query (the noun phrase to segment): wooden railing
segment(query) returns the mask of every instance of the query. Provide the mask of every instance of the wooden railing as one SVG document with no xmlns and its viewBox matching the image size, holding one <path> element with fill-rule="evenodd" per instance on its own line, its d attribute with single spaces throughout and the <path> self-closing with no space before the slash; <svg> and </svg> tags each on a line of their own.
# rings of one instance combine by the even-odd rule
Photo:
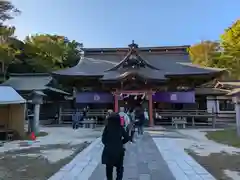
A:
<svg viewBox="0 0 240 180">
<path fill-rule="evenodd" d="M 235 125 L 235 119 L 220 118 L 217 113 L 210 113 L 206 111 L 208 110 L 162 110 L 154 109 L 155 121 L 160 124 L 164 125 L 165 124 L 171 124 L 171 119 L 177 117 L 183 117 L 187 118 L 187 125 L 190 126 L 206 126 L 219 127 L 230 126 Z M 158 115 L 158 116 L 162 118 L 158 118 L 156 116 L 156 112 Z"/>
<path fill-rule="evenodd" d="M 106 117 L 107 111 L 108 110 L 100 109 L 90 109 L 87 113 L 87 118 L 93 118 L 102 119 Z M 63 109 L 62 112 L 60 112 L 61 119 L 62 123 L 71 123 L 72 121 L 72 115 L 77 111 L 74 109 Z M 82 110 L 80 110 L 80 115 L 82 115 Z"/>
<path fill-rule="evenodd" d="M 197 126 L 218 127 L 230 126 L 235 125 L 235 118 L 229 119 L 225 118 L 221 118 L 217 115 L 219 114 L 211 113 L 210 113 L 205 110 L 164 110 L 154 109 L 153 112 L 153 117 L 155 121 L 155 124 L 166 125 L 171 125 L 172 123 L 172 118 L 181 117 L 185 117 L 187 120 L 187 126 L 191 126 L 193 127 Z M 97 124 L 102 124 L 103 122 L 102 120 L 106 117 L 107 111 L 108 110 L 100 109 L 90 109 L 86 115 L 90 118 L 96 118 L 101 120 L 97 122 L 99 123 Z M 75 112 L 75 110 L 73 109 L 63 109 L 61 113 L 60 114 L 62 123 L 71 123 L 72 121 L 72 116 Z M 156 113 L 161 117 L 162 118 L 156 118 Z M 80 111 L 80 114 L 82 114 L 82 111 Z"/>
</svg>

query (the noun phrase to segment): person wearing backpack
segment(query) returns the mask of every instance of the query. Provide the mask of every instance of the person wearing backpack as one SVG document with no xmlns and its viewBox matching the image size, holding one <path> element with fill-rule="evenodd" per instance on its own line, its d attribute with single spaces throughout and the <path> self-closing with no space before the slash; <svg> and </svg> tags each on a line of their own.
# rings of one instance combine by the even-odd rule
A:
<svg viewBox="0 0 240 180">
<path fill-rule="evenodd" d="M 128 115 L 123 111 L 125 111 L 124 107 L 120 107 L 120 113 L 119 111 L 121 125 L 123 126 L 126 131 L 127 129 L 127 127 L 130 123 L 130 119 Z"/>
</svg>

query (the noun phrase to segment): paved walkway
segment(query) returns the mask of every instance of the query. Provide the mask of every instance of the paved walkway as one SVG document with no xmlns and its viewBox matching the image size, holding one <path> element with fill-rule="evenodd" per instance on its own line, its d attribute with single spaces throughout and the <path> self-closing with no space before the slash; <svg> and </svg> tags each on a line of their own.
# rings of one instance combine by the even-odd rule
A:
<svg viewBox="0 0 240 180">
<path fill-rule="evenodd" d="M 47 180 L 88 180 L 88 179 L 99 163 L 103 146 L 102 145 L 99 137 L 97 140 L 96 140 L 90 145 L 75 157 L 70 163 L 66 165 L 50 178 Z"/>
<path fill-rule="evenodd" d="M 152 139 L 149 135 L 144 135 L 144 136 L 138 139 L 137 139 L 136 143 L 132 144 L 128 144 L 126 148 L 127 149 L 125 158 L 124 167 L 125 168 L 124 172 L 124 176 L 123 180 L 159 180 L 161 176 L 161 180 L 175 180 L 175 179 L 159 152 L 156 145 L 155 144 Z M 99 164 L 93 173 L 89 180 L 105 180 L 105 170 L 103 165 Z"/>
<path fill-rule="evenodd" d="M 200 165 L 190 156 L 184 151 L 184 149 L 179 148 L 177 144 L 175 143 L 173 139 L 169 138 L 153 138 L 155 143 L 157 146 L 165 161 L 176 179 L 177 180 L 214 180 L 216 179 Z"/>
<path fill-rule="evenodd" d="M 132 144 L 127 144 L 125 160 L 124 164 L 125 168 L 123 180 L 192 180 L 214 180 L 214 178 L 203 168 L 193 159 L 175 144 L 171 140 L 171 138 L 154 137 L 152 138 L 147 132 L 143 137 L 137 138 L 136 143 Z M 102 145 L 100 139 L 98 139 L 93 143 L 81 153 L 74 158 L 74 160 L 62 168 L 62 169 L 48 180 L 106 180 L 105 175 L 105 169 L 101 162 Z"/>
</svg>

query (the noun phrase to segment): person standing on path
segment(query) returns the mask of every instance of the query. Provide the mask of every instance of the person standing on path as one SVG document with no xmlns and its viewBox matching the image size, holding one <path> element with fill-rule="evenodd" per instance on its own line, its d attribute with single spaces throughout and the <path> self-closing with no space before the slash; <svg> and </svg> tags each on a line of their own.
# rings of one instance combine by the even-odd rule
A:
<svg viewBox="0 0 240 180">
<path fill-rule="evenodd" d="M 134 138 L 135 128 L 135 114 L 133 108 L 131 108 L 128 113 L 128 115 L 130 119 L 130 123 L 127 128 L 128 129 L 128 133 L 130 137 L 130 141 L 133 142 L 134 142 Z"/>
<path fill-rule="evenodd" d="M 78 112 L 78 110 L 77 110 L 73 113 L 72 118 L 72 128 L 75 129 L 73 130 L 78 129 L 80 118 L 81 118 Z"/>
<path fill-rule="evenodd" d="M 107 112 L 104 122 L 104 125 L 107 125 L 107 120 L 109 116 L 113 113 L 113 110 L 111 109 L 110 108 Z"/>
<path fill-rule="evenodd" d="M 127 133 L 123 127 L 121 126 L 120 119 L 120 115 L 117 113 L 111 113 L 107 119 L 107 124 L 104 129 L 102 136 L 102 142 L 104 146 L 104 148 L 102 154 L 102 164 L 106 164 L 106 172 L 107 180 L 113 180 L 113 168 L 116 167 L 117 176 L 116 180 L 122 180 L 123 176 L 124 166 L 123 168 L 123 163 L 125 152 L 124 144 L 125 144 L 129 141 L 129 137 Z"/>
<path fill-rule="evenodd" d="M 125 111 L 124 107 L 120 107 L 120 112 L 119 113 L 121 120 L 120 118 L 121 124 L 125 129 L 126 131 L 127 129 L 127 127 L 130 123 L 130 119 L 128 115 L 127 116 L 127 112 L 126 114 Z"/>
<path fill-rule="evenodd" d="M 135 112 L 136 125 L 138 129 L 138 135 L 143 135 L 143 128 L 145 121 L 144 111 L 143 111 L 142 107 L 136 107 Z"/>
</svg>

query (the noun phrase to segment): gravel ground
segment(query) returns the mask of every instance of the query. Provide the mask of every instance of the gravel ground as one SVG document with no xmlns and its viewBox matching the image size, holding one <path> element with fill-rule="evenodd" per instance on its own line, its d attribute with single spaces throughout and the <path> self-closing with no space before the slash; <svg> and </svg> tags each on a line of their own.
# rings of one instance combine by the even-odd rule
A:
<svg viewBox="0 0 240 180">
<path fill-rule="evenodd" d="M 17 150 L 0 153 L 0 179 L 3 180 L 46 180 L 56 172 L 63 166 L 69 162 L 80 152 L 90 144 L 85 142 L 77 145 L 62 144 L 52 145 L 46 145 L 36 148 Z M 68 151 L 73 152 L 69 156 L 65 156 L 60 160 L 53 162 L 50 161 L 42 155 L 44 151 L 45 152 L 53 150 L 54 153 L 57 149 L 63 152 Z"/>
</svg>

